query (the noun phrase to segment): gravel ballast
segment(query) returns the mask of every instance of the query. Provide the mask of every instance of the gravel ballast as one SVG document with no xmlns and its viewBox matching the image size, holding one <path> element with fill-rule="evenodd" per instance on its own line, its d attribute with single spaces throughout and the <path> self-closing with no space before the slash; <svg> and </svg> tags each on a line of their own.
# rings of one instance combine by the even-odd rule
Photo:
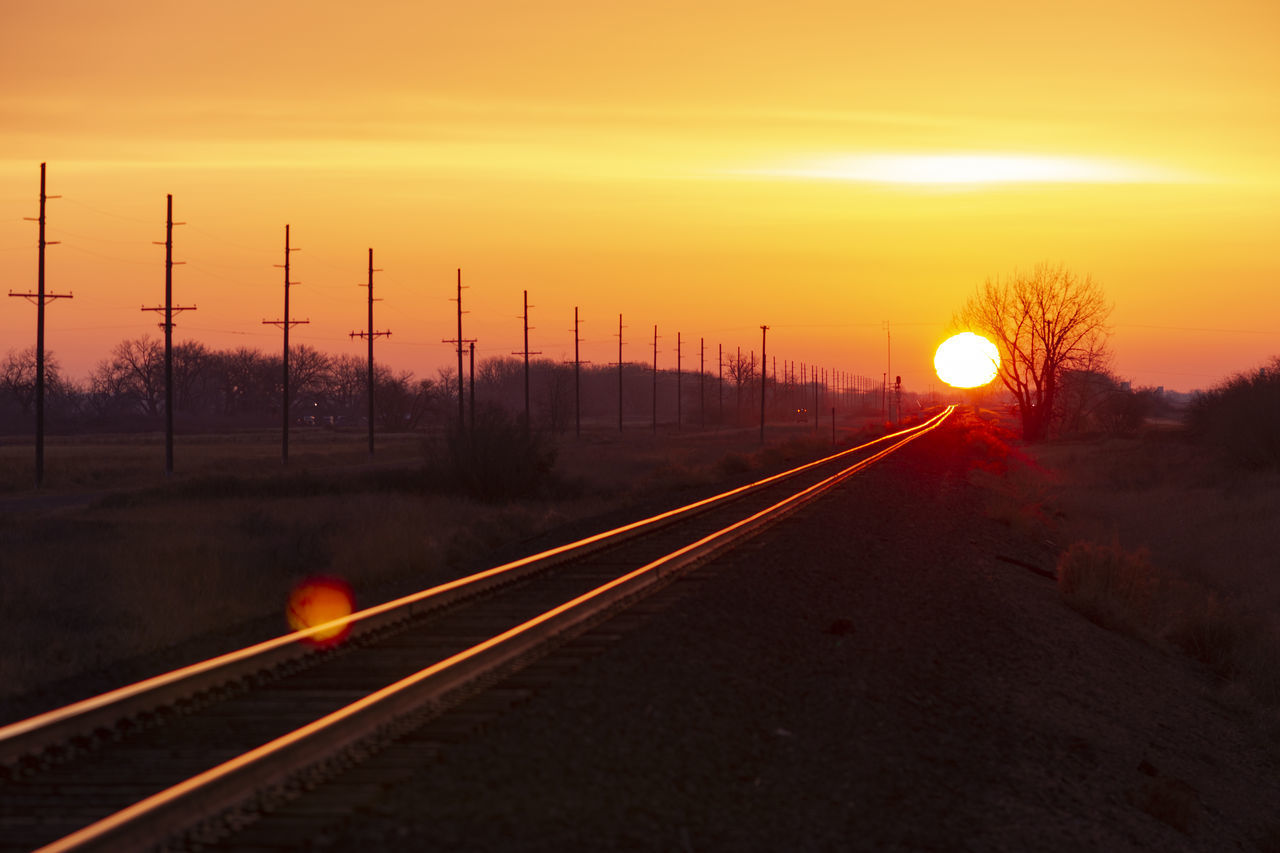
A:
<svg viewBox="0 0 1280 853">
<path fill-rule="evenodd" d="M 1187 660 L 1095 626 L 1061 604 L 1055 584 L 996 555 L 1044 565 L 1051 557 L 982 514 L 983 492 L 969 482 L 955 442 L 940 434 L 918 442 L 665 593 L 671 604 L 483 731 L 450 745 L 403 784 L 382 793 L 321 842 L 331 849 L 550 850 L 1219 850 L 1264 848 L 1277 835 L 1274 805 L 1280 801 L 1275 745 L 1265 746 L 1255 717 L 1218 696 L 1219 686 Z"/>
</svg>

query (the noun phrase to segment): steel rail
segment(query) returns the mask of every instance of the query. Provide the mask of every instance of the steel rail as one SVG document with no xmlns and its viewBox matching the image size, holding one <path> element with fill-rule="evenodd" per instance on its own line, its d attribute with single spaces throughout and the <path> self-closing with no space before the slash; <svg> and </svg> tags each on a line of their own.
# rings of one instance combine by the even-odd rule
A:
<svg viewBox="0 0 1280 853">
<path fill-rule="evenodd" d="M 48 749 L 111 728 L 116 722 L 150 712 L 202 691 L 214 689 L 317 652 L 308 642 L 314 636 L 339 629 L 349 630 L 348 642 L 399 621 L 478 595 L 599 548 L 608 547 L 819 466 L 897 438 L 931 428 L 950 412 L 950 408 L 930 420 L 719 494 L 371 607 L 330 622 L 303 629 L 164 673 L 0 727 L 0 767 L 13 766 Z"/>
<path fill-rule="evenodd" d="M 39 849 L 38 853 L 118 849 L 162 844 L 202 820 L 236 806 L 257 790 L 281 785 L 337 753 L 373 738 L 393 727 L 396 720 L 427 707 L 438 706 L 451 693 L 534 652 L 554 638 L 622 606 L 673 574 L 703 561 L 807 503 L 840 482 L 938 427 L 955 408 L 951 407 L 918 428 L 894 434 L 899 441 L 756 512 L 594 588 L 517 625 L 401 679 L 315 721 L 153 795 Z"/>
</svg>

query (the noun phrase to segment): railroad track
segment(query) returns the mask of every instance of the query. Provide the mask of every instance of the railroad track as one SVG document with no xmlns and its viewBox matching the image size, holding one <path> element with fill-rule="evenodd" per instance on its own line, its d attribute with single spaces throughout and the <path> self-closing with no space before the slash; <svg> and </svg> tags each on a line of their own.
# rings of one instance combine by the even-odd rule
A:
<svg viewBox="0 0 1280 853">
<path fill-rule="evenodd" d="M 349 635 L 339 647 L 318 647 L 313 638 L 334 630 L 335 622 L 283 636 L 0 728 L 0 850 L 96 850 L 199 845 L 218 840 L 323 780 L 353 766 L 403 735 L 482 693 L 488 687 L 656 589 L 684 570 L 734 545 L 848 477 L 942 424 L 954 408 L 950 407 L 925 423 L 696 503 L 679 508 L 355 613 L 342 621 Z"/>
</svg>

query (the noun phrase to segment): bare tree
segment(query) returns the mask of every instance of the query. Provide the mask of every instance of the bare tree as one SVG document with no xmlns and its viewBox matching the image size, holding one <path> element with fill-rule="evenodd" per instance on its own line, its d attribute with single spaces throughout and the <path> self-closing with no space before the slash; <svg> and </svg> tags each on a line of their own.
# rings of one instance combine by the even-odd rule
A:
<svg viewBox="0 0 1280 853">
<path fill-rule="evenodd" d="M 1108 332 L 1107 323 L 1111 310 L 1100 286 L 1089 276 L 1081 278 L 1063 267 L 1041 263 L 1030 274 L 1018 273 L 1007 279 L 986 280 L 956 316 L 957 325 L 987 335 L 998 347 L 1001 359 L 998 377 L 1018 401 L 1025 441 L 1040 440 L 1048 436 L 1057 407 L 1061 379 L 1066 370 L 1094 370 L 1105 361 Z"/>
<path fill-rule="evenodd" d="M 355 416 L 358 408 L 365 399 L 367 391 L 367 362 L 365 358 L 345 352 L 333 358 L 326 385 L 326 396 L 329 404 L 335 408 L 345 416 Z"/>
<path fill-rule="evenodd" d="M 164 391 L 164 344 L 155 338 L 144 337 L 134 340 L 121 341 L 112 351 L 111 357 L 101 362 L 91 374 L 91 385 L 93 392 L 107 400 L 116 401 L 117 405 L 130 405 L 149 415 L 157 415 L 161 410 Z"/>
<path fill-rule="evenodd" d="M 223 415 L 237 415 L 269 412 L 275 399 L 274 392 L 280 368 L 280 360 L 270 358 L 257 350 L 246 347 L 240 347 L 234 350 L 223 351 L 218 354 L 217 368 L 220 380 Z"/>
<path fill-rule="evenodd" d="M 203 344 L 197 341 L 185 341 L 173 345 L 174 411 L 195 412 L 202 402 L 201 393 L 204 378 L 210 371 L 213 360 L 213 353 Z"/>
<path fill-rule="evenodd" d="M 562 433 L 573 419 L 573 372 L 571 366 L 542 359 L 537 362 L 542 386 L 541 413 L 548 428 L 554 433 Z"/>
<path fill-rule="evenodd" d="M 30 414 L 35 404 L 36 392 L 36 350 L 34 346 L 19 350 L 10 350 L 0 368 L 0 387 L 17 402 L 24 415 Z M 64 388 L 58 362 L 51 352 L 46 350 L 44 362 L 45 384 L 51 396 L 55 396 L 63 392 Z"/>
<path fill-rule="evenodd" d="M 300 397 L 322 393 L 330 381 L 334 366 L 333 358 L 306 344 L 290 346 L 290 403 L 291 407 Z"/>
</svg>

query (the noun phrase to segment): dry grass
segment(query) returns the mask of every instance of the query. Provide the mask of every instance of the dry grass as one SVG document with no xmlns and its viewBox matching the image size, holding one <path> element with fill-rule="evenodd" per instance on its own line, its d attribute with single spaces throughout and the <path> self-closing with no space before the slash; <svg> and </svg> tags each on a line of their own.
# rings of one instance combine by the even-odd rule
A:
<svg viewBox="0 0 1280 853">
<path fill-rule="evenodd" d="M 1072 542 L 1059 561 L 1059 581 L 1065 601 L 1101 623 L 1176 648 L 1207 666 L 1211 671 L 1269 705 L 1280 705 L 1280 566 L 1276 561 L 1274 523 L 1280 516 L 1280 479 L 1274 474 L 1233 471 L 1169 434 L 1153 434 L 1139 439 L 1047 445 L 1034 451 L 1039 462 L 1061 474 L 1049 497 L 1058 514 L 1054 525 L 1061 542 Z"/>
<path fill-rule="evenodd" d="M 45 439 L 45 492 L 129 489 L 164 484 L 164 435 L 159 433 L 80 436 L 52 436 Z M 177 435 L 174 442 L 175 478 L 179 480 L 225 474 L 245 477 L 273 475 L 280 472 L 280 433 L 277 429 L 213 435 Z M 295 471 L 365 464 L 368 459 L 367 432 L 305 428 L 292 431 L 290 442 L 290 468 Z M 0 438 L 0 494 L 22 492 L 32 488 L 34 480 L 34 454 L 32 437 L 4 436 Z M 393 434 L 376 436 L 378 462 L 414 459 L 420 455 L 420 437 L 410 434 Z"/>
<path fill-rule="evenodd" d="M 420 472 L 421 438 L 413 436 L 379 438 L 378 467 L 369 468 L 364 435 L 318 432 L 292 444 L 289 474 L 279 468 L 277 434 L 179 438 L 177 476 L 163 479 L 163 442 L 146 436 L 59 442 L 48 450 L 50 490 L 102 492 L 106 497 L 86 509 L 0 515 L 0 615 L 7 629 L 0 637 L 0 701 L 36 692 L 57 681 L 200 637 L 230 648 L 241 642 L 247 625 L 275 624 L 265 636 L 285 631 L 284 605 L 294 584 L 313 574 L 336 576 L 350 583 L 360 606 L 447 580 L 485 565 L 490 554 L 577 519 L 688 489 L 714 487 L 731 468 L 744 477 L 764 467 L 830 450 L 830 443 L 779 430 L 775 443 L 762 449 L 753 430 L 658 435 L 605 432 L 560 441 L 560 478 L 574 482 L 556 499 L 492 505 L 433 491 Z M 10 489 L 18 487 L 12 468 L 30 465 L 29 446 L 0 448 Z"/>
<path fill-rule="evenodd" d="M 1070 605 L 1106 627 L 1134 631 L 1150 620 L 1157 587 L 1157 578 L 1145 550 L 1127 551 L 1117 544 L 1106 545 L 1084 541 L 1072 544 L 1060 557 L 1057 566 L 1058 583 L 1061 594 Z"/>
</svg>

